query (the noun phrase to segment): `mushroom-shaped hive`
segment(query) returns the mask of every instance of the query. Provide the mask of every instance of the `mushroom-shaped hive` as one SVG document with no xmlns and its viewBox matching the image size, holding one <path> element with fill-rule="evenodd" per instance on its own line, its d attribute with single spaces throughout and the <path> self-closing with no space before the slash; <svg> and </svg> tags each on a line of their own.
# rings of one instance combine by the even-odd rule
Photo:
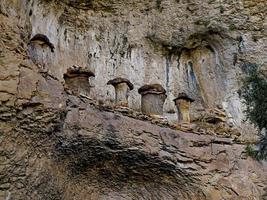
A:
<svg viewBox="0 0 267 200">
<path fill-rule="evenodd" d="M 124 78 L 116 78 L 107 82 L 108 85 L 113 85 L 114 87 L 119 84 L 122 83 L 126 83 L 131 91 L 132 89 L 133 91 L 134 86 L 133 85 L 128 79 Z"/>
<path fill-rule="evenodd" d="M 95 76 L 93 72 L 88 69 L 85 69 L 75 65 L 70 68 L 67 71 L 64 75 L 64 77 L 66 88 L 67 88 L 73 92 L 73 94 L 78 95 L 82 94 L 85 95 L 89 96 L 90 94 L 90 89 L 91 87 L 89 77 L 94 76 Z"/>
<path fill-rule="evenodd" d="M 149 93 L 160 94 L 166 94 L 166 90 L 159 84 L 152 84 L 148 85 L 145 85 L 138 89 L 138 93 L 142 95 Z"/>
<path fill-rule="evenodd" d="M 33 41 L 43 41 L 45 43 L 49 44 L 50 42 L 49 38 L 45 35 L 41 34 L 36 34 L 33 38 L 32 37 L 30 41 L 32 42 Z"/>
<path fill-rule="evenodd" d="M 50 48 L 53 53 L 55 48 L 54 46 L 50 41 L 48 37 L 46 35 L 42 34 L 37 34 L 32 38 L 31 37 L 30 42 L 40 41 L 44 44 L 46 44 Z"/>
</svg>

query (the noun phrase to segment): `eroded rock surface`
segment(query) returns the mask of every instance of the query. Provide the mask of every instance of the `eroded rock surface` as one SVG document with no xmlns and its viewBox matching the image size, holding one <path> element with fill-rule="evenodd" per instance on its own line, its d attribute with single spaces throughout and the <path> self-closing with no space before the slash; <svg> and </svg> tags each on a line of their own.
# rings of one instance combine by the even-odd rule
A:
<svg viewBox="0 0 267 200">
<path fill-rule="evenodd" d="M 168 98 L 164 106 L 164 115 L 176 120 L 175 107 L 172 100 L 181 91 L 193 96 L 196 101 L 192 109 L 192 118 L 197 121 L 201 115 L 199 110 L 212 110 L 217 104 L 222 105 L 228 115 L 215 119 L 224 122 L 225 116 L 235 126 L 248 129 L 241 121 L 243 116 L 241 102 L 236 92 L 240 84 L 239 79 L 246 71 L 250 63 L 260 63 L 266 70 L 266 1 L 230 1 L 223 3 L 216 1 L 176 1 L 172 0 L 152 1 L 122 1 L 118 0 L 74 1 L 40 0 L 36 1 L 12 0 L 1 0 L 0 5 L 0 159 L 0 199 L 161 199 L 266 199 L 266 166 L 246 156 L 244 140 L 236 137 L 247 137 L 246 132 L 232 136 L 231 128 L 226 131 L 219 125 L 210 124 L 204 130 L 196 131 L 189 129 L 185 132 L 156 121 L 149 121 L 147 116 L 131 115 L 123 110 L 116 112 L 109 108 L 114 99 L 114 88 L 106 85 L 107 81 L 117 77 L 126 77 L 133 83 L 135 88 L 130 94 L 128 106 L 136 112 L 140 109 L 141 97 L 137 92 L 138 88 L 146 84 L 157 83 L 163 85 L 167 92 Z M 94 71 L 96 77 L 90 81 L 91 88 L 89 97 L 82 95 L 78 97 L 66 90 L 63 76 L 72 65 L 82 66 L 84 69 Z M 54 52 L 42 45 L 32 46 L 29 42 L 32 37 L 39 33 L 46 35 L 55 47 Z M 210 120 L 215 117 L 204 113 L 203 118 Z M 213 134 L 203 134 L 209 128 L 213 130 Z"/>
<path fill-rule="evenodd" d="M 66 95 L 68 104 L 66 109 L 57 109 L 46 108 L 42 105 L 32 104 L 25 105 L 19 109 L 13 110 L 2 107 L 1 116 L 1 171 L 0 194 L 1 198 L 20 199 L 168 199 L 260 199 L 264 192 L 266 178 L 266 167 L 262 164 L 247 157 L 244 150 L 245 145 L 234 143 L 233 139 L 216 136 L 201 135 L 164 128 L 151 123 L 138 120 L 116 113 L 104 111 L 90 104 L 87 99 Z"/>
</svg>

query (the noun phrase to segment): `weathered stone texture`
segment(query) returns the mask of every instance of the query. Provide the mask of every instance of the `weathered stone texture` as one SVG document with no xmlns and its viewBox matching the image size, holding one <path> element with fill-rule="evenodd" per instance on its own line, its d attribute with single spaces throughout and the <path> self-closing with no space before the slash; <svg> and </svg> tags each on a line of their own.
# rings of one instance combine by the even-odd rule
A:
<svg viewBox="0 0 267 200">
<path fill-rule="evenodd" d="M 243 123 L 243 105 L 237 94 L 241 79 L 252 62 L 260 64 L 263 70 L 267 70 L 267 43 L 266 0 L 227 1 L 209 0 L 157 0 L 153 1 L 145 0 L 95 0 L 88 1 L 76 0 L 11 0 L 0 0 L 0 187 L 0 199 L 163 199 L 263 199 L 267 189 L 266 164 L 258 162 L 246 156 L 244 138 L 253 141 L 251 133 L 254 128 Z M 164 106 L 164 116 L 168 116 L 169 121 L 176 120 L 175 107 L 173 100 L 180 92 L 185 92 L 197 100 L 192 105 L 191 114 L 198 130 L 189 127 L 186 132 L 164 127 L 169 122 L 148 121 L 149 117 L 136 112 L 141 108 L 141 96 L 137 91 L 142 85 L 159 83 L 166 89 L 168 97 Z M 73 96 L 64 89 L 64 74 L 74 65 L 95 72 L 95 78 L 90 79 L 90 96 Z M 114 113 L 105 111 L 114 101 L 114 88 L 106 85 L 108 81 L 117 77 L 125 77 L 133 82 L 134 90 L 129 93 L 129 109 Z M 46 35 L 55 47 L 54 54 L 49 48 L 40 46 L 36 47 L 29 44 L 30 38 L 39 33 Z M 209 111 L 220 105 L 227 115 L 219 118 Z M 241 138 L 239 131 L 235 134 L 229 124 L 241 128 Z M 220 121 L 211 125 L 213 119 Z"/>
<path fill-rule="evenodd" d="M 244 1 L 231 1 L 223 2 L 215 0 L 197 1 L 180 1 L 168 0 L 150 1 L 82 1 L 36 1 L 32 2 L 20 1 L 11 1 L 2 0 L 1 9 L 4 14 L 12 17 L 20 15 L 20 25 L 31 29 L 25 39 L 39 33 L 47 35 L 56 48 L 54 55 L 48 48 L 38 49 L 32 53 L 30 46 L 30 56 L 38 63 L 56 77 L 62 81 L 62 76 L 70 66 L 75 65 L 92 68 L 96 72 L 95 87 L 92 92 L 93 97 L 106 100 L 113 99 L 114 95 L 113 89 L 105 86 L 106 81 L 118 76 L 129 77 L 134 80 L 134 84 L 138 89 L 141 85 L 157 82 L 161 84 L 167 89 L 168 97 L 165 106 L 165 111 L 175 110 L 172 100 L 179 92 L 185 91 L 195 96 L 199 103 L 195 106 L 214 106 L 214 104 L 223 104 L 228 114 L 236 125 L 241 125 L 242 113 L 242 106 L 235 91 L 239 85 L 238 78 L 241 72 L 240 67 L 243 62 L 255 62 L 266 66 L 266 58 L 263 54 L 266 50 L 266 34 L 265 21 L 266 2 Z M 130 94 L 129 102 L 131 108 L 140 109 L 140 98 L 135 91 Z M 18 43 L 12 41 L 11 48 Z"/>
<path fill-rule="evenodd" d="M 263 164 L 247 157 L 244 151 L 244 145 L 235 144 L 231 138 L 221 138 L 217 136 L 200 135 L 178 131 L 167 128 L 162 128 L 156 125 L 127 117 L 119 114 L 99 110 L 90 105 L 90 101 L 72 96 L 68 96 L 69 106 L 67 110 L 47 109 L 40 105 L 29 105 L 20 110 L 14 112 L 8 111 L 10 119 L 1 117 L 0 129 L 3 134 L 1 138 L 0 196 L 4 198 L 19 199 L 146 199 L 258 199 L 263 194 L 264 182 L 266 178 L 266 169 Z"/>
</svg>

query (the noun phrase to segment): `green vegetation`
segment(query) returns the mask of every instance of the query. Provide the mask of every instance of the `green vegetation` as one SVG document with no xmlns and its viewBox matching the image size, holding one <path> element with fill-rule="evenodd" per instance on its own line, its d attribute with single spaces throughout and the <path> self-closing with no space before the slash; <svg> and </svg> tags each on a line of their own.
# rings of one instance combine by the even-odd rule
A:
<svg viewBox="0 0 267 200">
<path fill-rule="evenodd" d="M 156 5 L 157 9 L 161 10 L 161 0 L 156 0 Z"/>
<path fill-rule="evenodd" d="M 248 120 L 258 127 L 260 133 L 262 133 L 259 142 L 254 150 L 251 146 L 246 149 L 248 153 L 253 157 L 260 160 L 267 159 L 267 136 L 266 132 L 267 128 L 267 77 L 259 71 L 258 65 L 250 63 L 245 63 L 243 66 L 243 70 L 247 75 L 243 81 L 243 85 L 239 91 L 239 96 L 243 99 L 246 106 L 245 114 L 246 114 Z"/>
<path fill-rule="evenodd" d="M 96 33 L 95 38 L 97 42 L 100 42 L 102 38 L 101 39 L 101 35 L 97 35 Z"/>
<path fill-rule="evenodd" d="M 232 31 L 233 31 L 237 29 L 235 25 L 235 23 L 234 25 L 233 23 L 229 25 L 229 30 Z"/>
<path fill-rule="evenodd" d="M 257 158 L 257 152 L 253 147 L 252 145 L 247 145 L 245 150 L 248 157 L 249 156 L 255 158 Z"/>
<path fill-rule="evenodd" d="M 224 13 L 225 10 L 223 6 L 224 5 L 220 5 L 219 7 L 221 15 L 223 13 Z"/>
</svg>

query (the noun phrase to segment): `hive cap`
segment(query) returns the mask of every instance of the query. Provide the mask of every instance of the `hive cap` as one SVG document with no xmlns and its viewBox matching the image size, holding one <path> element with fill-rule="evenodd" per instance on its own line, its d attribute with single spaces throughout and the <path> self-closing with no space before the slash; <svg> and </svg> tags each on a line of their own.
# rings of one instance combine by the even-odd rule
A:
<svg viewBox="0 0 267 200">
<path fill-rule="evenodd" d="M 160 94 L 166 94 L 166 90 L 159 84 L 148 84 L 150 85 L 145 85 L 139 88 L 138 91 L 139 94 L 145 94 L 149 93 Z"/>
<path fill-rule="evenodd" d="M 107 82 L 107 85 L 113 85 L 113 86 L 117 85 L 121 83 L 126 83 L 131 91 L 132 89 L 133 91 L 134 86 L 133 85 L 129 80 L 125 78 L 124 78 L 119 77 L 115 78 Z"/>
<path fill-rule="evenodd" d="M 194 102 L 195 100 L 188 96 L 186 93 L 182 92 L 183 93 L 179 93 L 177 98 L 176 98 L 172 101 L 175 101 L 181 99 L 187 100 L 191 102 Z"/>
</svg>

